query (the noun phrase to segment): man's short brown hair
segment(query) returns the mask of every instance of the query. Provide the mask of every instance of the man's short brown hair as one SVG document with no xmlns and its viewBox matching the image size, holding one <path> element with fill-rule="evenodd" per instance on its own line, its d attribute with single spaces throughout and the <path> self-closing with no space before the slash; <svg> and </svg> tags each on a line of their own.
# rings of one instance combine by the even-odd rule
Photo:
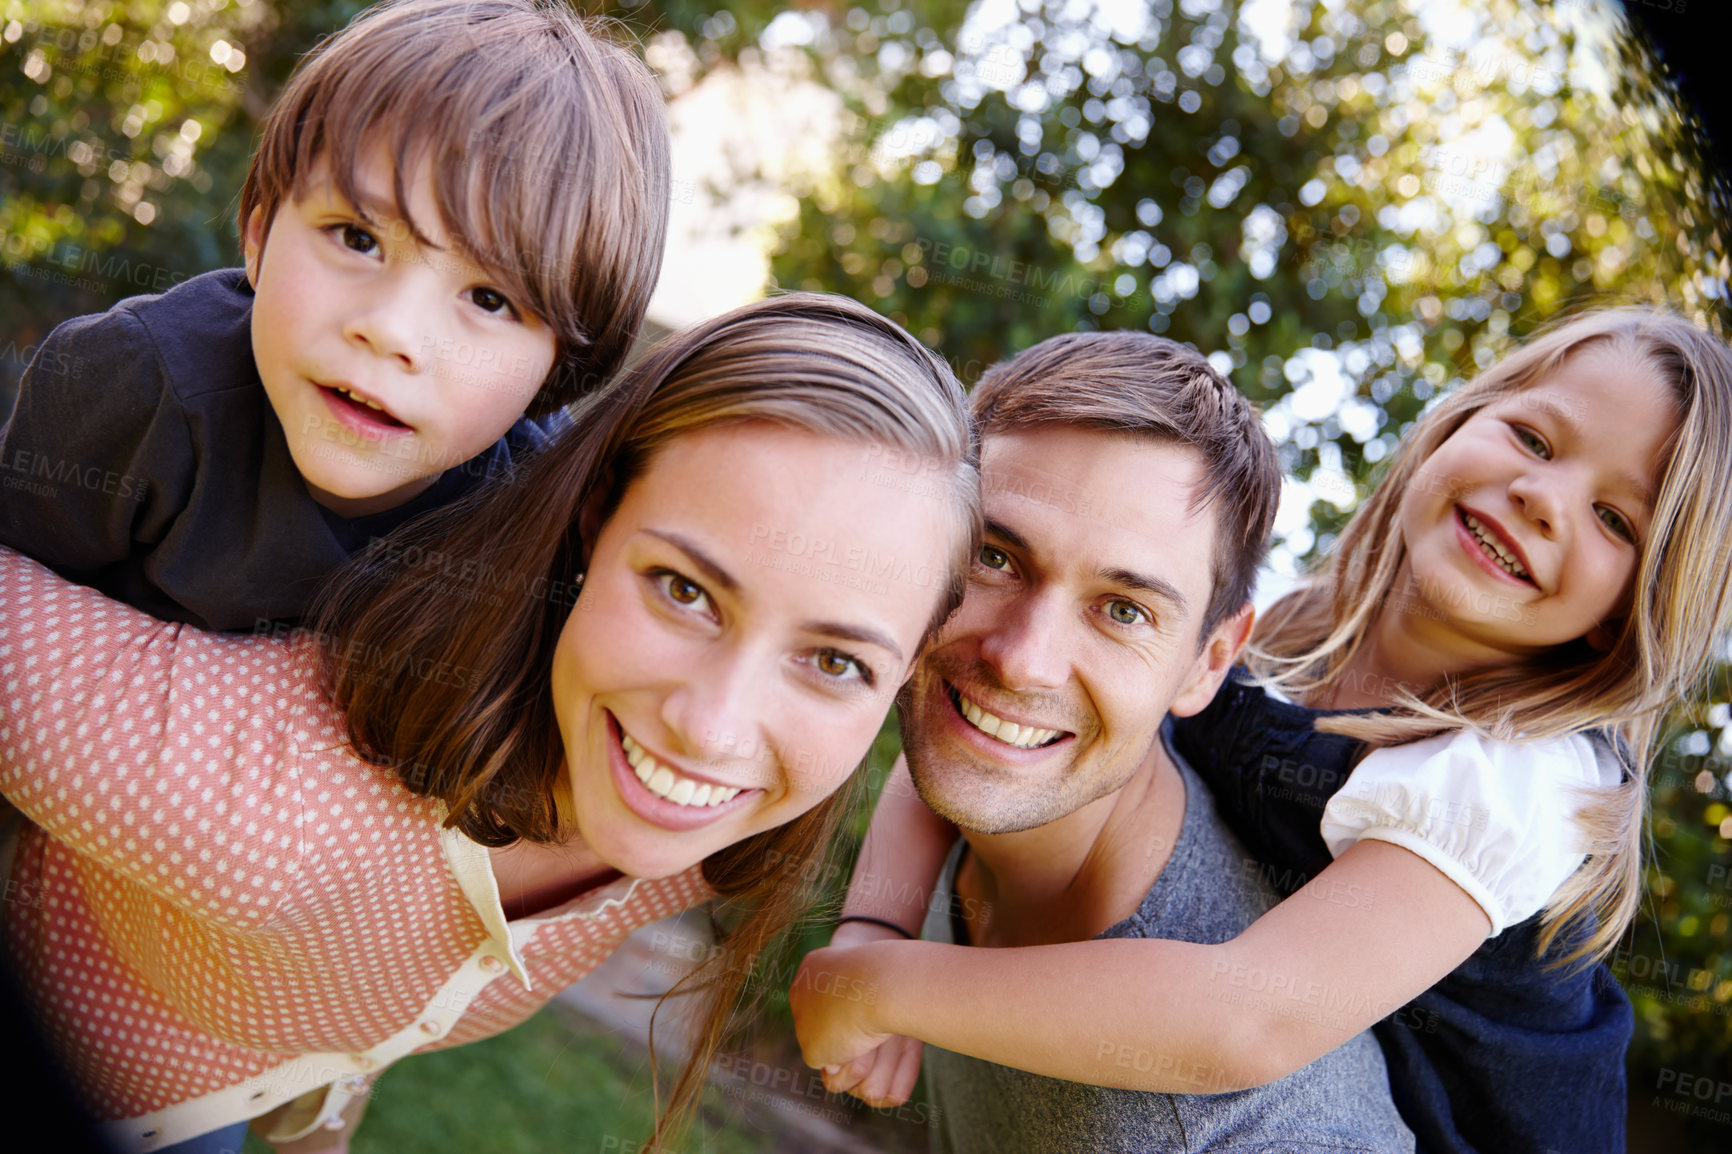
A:
<svg viewBox="0 0 1732 1154">
<path fill-rule="evenodd" d="M 418 165 L 429 165 L 441 220 L 461 251 L 499 279 L 501 289 L 552 327 L 559 347 L 555 364 L 529 412 L 543 415 L 601 384 L 617 370 L 635 339 L 660 271 L 670 197 L 669 147 L 663 97 L 652 74 L 632 50 L 609 40 L 600 22 L 587 21 L 561 0 L 406 0 L 374 6 L 302 59 L 268 117 L 243 188 L 239 210 L 242 230 L 257 209 L 267 232 L 281 202 L 300 196 L 310 172 L 323 161 L 338 192 L 356 204 L 355 168 L 369 150 L 382 148 L 392 163 L 397 215 L 424 240 L 405 205 Z"/>
<path fill-rule="evenodd" d="M 1192 511 L 1218 502 L 1212 595 L 1202 621 L 1201 638 L 1248 600 L 1267 547 L 1279 495 L 1280 475 L 1276 453 L 1254 407 L 1204 356 L 1188 345 L 1150 334 L 1116 331 L 1065 334 L 1045 340 L 988 369 L 972 393 L 971 406 L 982 436 L 1046 424 L 1082 427 L 1190 446 L 1202 455 L 1205 476 L 1191 500 Z"/>
</svg>

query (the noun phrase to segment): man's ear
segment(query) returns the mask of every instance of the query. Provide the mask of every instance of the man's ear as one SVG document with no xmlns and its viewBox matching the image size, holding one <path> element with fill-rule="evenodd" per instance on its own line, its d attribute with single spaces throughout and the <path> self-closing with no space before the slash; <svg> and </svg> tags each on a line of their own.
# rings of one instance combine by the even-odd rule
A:
<svg viewBox="0 0 1732 1154">
<path fill-rule="evenodd" d="M 249 283 L 256 292 L 265 240 L 265 220 L 262 207 L 255 207 L 249 215 L 243 229 L 243 252 L 246 276 Z"/>
<path fill-rule="evenodd" d="M 1183 684 L 1169 707 L 1169 711 L 1176 716 L 1190 716 L 1200 711 L 1212 700 L 1249 638 L 1256 612 L 1248 600 L 1236 612 L 1217 624 L 1199 651 Z"/>
</svg>

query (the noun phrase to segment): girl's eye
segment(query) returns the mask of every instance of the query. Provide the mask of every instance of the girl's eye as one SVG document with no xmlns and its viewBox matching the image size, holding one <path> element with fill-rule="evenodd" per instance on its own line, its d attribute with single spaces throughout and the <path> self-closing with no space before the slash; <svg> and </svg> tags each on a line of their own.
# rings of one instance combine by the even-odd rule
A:
<svg viewBox="0 0 1732 1154">
<path fill-rule="evenodd" d="M 655 575 L 658 583 L 665 596 L 676 604 L 687 607 L 698 607 L 707 603 L 708 597 L 702 587 L 679 574 L 671 571 L 663 570 Z"/>
<path fill-rule="evenodd" d="M 872 673 L 864 663 L 844 652 L 834 649 L 826 648 L 818 651 L 812 664 L 822 673 L 829 677 L 839 680 L 859 680 L 869 685 L 873 683 Z"/>
<path fill-rule="evenodd" d="M 379 243 L 372 233 L 354 224 L 346 223 L 337 226 L 338 239 L 347 248 L 363 255 L 371 255 L 378 251 Z"/>
<path fill-rule="evenodd" d="M 507 297 L 494 288 L 478 287 L 470 290 L 469 295 L 473 304 L 488 313 L 511 312 L 515 316 L 515 311 Z"/>
<path fill-rule="evenodd" d="M 989 544 L 983 545 L 977 557 L 980 563 L 988 568 L 996 570 L 1002 570 L 1008 567 L 1010 557 L 1002 550 Z"/>
<path fill-rule="evenodd" d="M 1515 425 L 1512 427 L 1517 438 L 1524 446 L 1542 459 L 1550 459 L 1551 452 L 1549 444 L 1538 434 L 1525 426 Z"/>
<path fill-rule="evenodd" d="M 1149 620 L 1148 615 L 1141 607 L 1132 602 L 1123 600 L 1115 600 L 1108 603 L 1107 614 L 1116 623 L 1123 625 L 1134 625 L 1140 620 Z"/>
<path fill-rule="evenodd" d="M 1601 506 L 1596 508 L 1596 514 L 1605 526 L 1616 535 L 1633 544 L 1636 538 L 1634 528 L 1626 517 L 1613 508 Z"/>
</svg>

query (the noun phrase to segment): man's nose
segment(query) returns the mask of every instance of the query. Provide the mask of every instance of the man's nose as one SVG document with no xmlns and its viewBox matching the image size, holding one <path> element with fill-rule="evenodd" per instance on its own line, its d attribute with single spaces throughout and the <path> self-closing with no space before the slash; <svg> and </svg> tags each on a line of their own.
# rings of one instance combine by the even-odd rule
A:
<svg viewBox="0 0 1732 1154">
<path fill-rule="evenodd" d="M 1054 598 L 1032 594 L 1007 605 L 989 632 L 981 638 L 979 649 L 982 659 L 1006 690 L 1056 689 L 1063 686 L 1070 663 L 1064 651 L 1064 611 Z"/>
</svg>

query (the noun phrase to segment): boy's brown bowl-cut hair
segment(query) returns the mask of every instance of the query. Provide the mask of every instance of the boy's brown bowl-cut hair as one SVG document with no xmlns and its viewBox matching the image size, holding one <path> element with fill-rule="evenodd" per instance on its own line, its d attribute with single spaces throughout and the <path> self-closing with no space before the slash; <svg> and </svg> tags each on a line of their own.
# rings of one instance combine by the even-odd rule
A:
<svg viewBox="0 0 1732 1154">
<path fill-rule="evenodd" d="M 636 337 L 660 270 L 669 201 L 669 148 L 663 98 L 652 74 L 635 54 L 558 0 L 408 0 L 374 6 L 302 59 L 267 119 L 241 194 L 240 223 L 262 214 L 265 236 L 284 198 L 295 198 L 316 166 L 326 164 L 337 192 L 357 204 L 355 167 L 372 150 L 382 149 L 392 161 L 396 215 L 425 240 L 406 208 L 409 188 L 419 166 L 428 165 L 442 222 L 464 254 L 494 273 L 506 294 L 552 326 L 559 347 L 554 366 L 528 411 L 543 416 L 589 391 L 616 372 Z"/>
</svg>

